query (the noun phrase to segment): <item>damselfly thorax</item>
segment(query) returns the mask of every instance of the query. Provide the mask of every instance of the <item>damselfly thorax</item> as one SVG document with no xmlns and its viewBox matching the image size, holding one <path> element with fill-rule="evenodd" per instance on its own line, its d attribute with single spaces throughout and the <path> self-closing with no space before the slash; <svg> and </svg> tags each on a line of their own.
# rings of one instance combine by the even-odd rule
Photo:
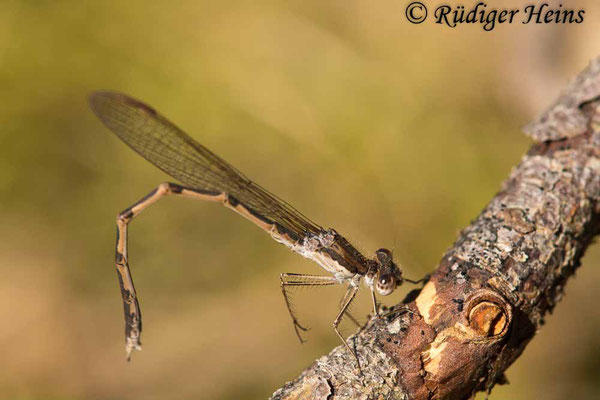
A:
<svg viewBox="0 0 600 400">
<path fill-rule="evenodd" d="M 183 184 L 163 183 L 140 200 L 117 216 L 116 265 L 123 299 L 126 325 L 126 348 L 128 360 L 133 349 L 141 349 L 140 337 L 142 328 L 141 313 L 128 262 L 127 233 L 129 222 L 147 207 L 167 195 L 181 196 L 220 203 L 246 218 L 270 234 L 273 239 L 321 266 L 329 275 L 313 275 L 284 273 L 280 275 L 281 290 L 298 338 L 302 341 L 300 331 L 307 330 L 298 321 L 290 305 L 288 289 L 293 286 L 323 286 L 343 284 L 349 285 L 333 325 L 336 333 L 350 351 L 350 348 L 338 330 L 338 326 L 356 295 L 362 280 L 370 290 L 375 315 L 378 311 L 375 293 L 388 296 L 404 281 L 415 282 L 404 278 L 390 251 L 386 249 L 377 250 L 372 258 L 367 258 L 335 230 L 322 228 L 285 202 L 250 180 L 229 164 L 193 139 L 146 104 L 123 94 L 112 92 L 96 92 L 91 97 L 91 107 L 104 124 L 137 153 Z"/>
</svg>

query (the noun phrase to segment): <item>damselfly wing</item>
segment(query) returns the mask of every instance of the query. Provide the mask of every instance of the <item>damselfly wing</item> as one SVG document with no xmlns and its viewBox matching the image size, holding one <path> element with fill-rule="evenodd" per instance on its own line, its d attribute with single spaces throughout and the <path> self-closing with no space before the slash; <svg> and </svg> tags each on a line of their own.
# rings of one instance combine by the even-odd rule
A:
<svg viewBox="0 0 600 400">
<path fill-rule="evenodd" d="M 300 330 L 306 330 L 298 321 L 290 305 L 287 289 L 292 286 L 317 286 L 349 284 L 334 325 L 334 330 L 349 350 L 348 345 L 338 330 L 338 326 L 357 292 L 362 279 L 371 290 L 374 310 L 377 314 L 375 291 L 382 295 L 388 295 L 405 280 L 390 251 L 385 249 L 378 250 L 372 259 L 366 257 L 333 229 L 325 229 L 309 219 L 287 203 L 253 182 L 231 165 L 197 142 L 145 103 L 124 94 L 113 92 L 96 92 L 90 98 L 92 110 L 108 128 L 136 152 L 181 183 L 163 183 L 140 200 L 117 215 L 116 265 L 123 299 L 126 327 L 126 352 L 129 359 L 133 349 L 141 349 L 140 339 L 142 328 L 140 307 L 129 268 L 127 246 L 127 231 L 129 222 L 147 207 L 167 195 L 177 195 L 220 203 L 246 218 L 271 235 L 273 239 L 305 257 L 314 261 L 331 275 L 280 274 L 282 292 L 298 338 L 302 341 Z"/>
</svg>

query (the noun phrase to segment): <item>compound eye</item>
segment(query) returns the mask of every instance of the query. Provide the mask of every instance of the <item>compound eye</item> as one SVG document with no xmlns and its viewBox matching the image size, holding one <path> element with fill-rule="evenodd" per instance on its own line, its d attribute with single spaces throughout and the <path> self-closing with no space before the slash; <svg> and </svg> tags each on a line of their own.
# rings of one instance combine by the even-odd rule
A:
<svg viewBox="0 0 600 400">
<path fill-rule="evenodd" d="M 377 281 L 376 288 L 379 294 L 386 296 L 390 294 L 395 290 L 396 284 L 394 276 L 389 274 L 381 275 Z"/>
<path fill-rule="evenodd" d="M 376 251 L 376 256 L 378 260 L 381 264 L 386 264 L 392 261 L 392 253 L 388 250 L 383 248 Z"/>
</svg>

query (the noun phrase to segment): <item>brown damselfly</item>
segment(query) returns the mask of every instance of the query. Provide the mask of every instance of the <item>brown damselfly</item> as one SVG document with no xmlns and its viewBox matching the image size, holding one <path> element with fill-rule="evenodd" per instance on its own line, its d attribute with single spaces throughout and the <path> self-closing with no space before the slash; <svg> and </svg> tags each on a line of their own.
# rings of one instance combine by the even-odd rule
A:
<svg viewBox="0 0 600 400">
<path fill-rule="evenodd" d="M 220 203 L 246 218 L 271 235 L 273 239 L 305 257 L 314 261 L 332 275 L 328 276 L 284 273 L 280 275 L 281 290 L 298 338 L 302 341 L 301 332 L 307 330 L 298 321 L 290 305 L 288 289 L 293 286 L 323 286 L 343 284 L 348 285 L 333 326 L 336 333 L 350 351 L 350 348 L 337 328 L 356 295 L 362 280 L 371 291 L 374 312 L 378 315 L 375 291 L 382 295 L 389 295 L 404 281 L 414 282 L 403 278 L 401 270 L 393 260 L 392 253 L 386 249 L 377 250 L 373 259 L 367 258 L 333 229 L 325 229 L 310 220 L 288 204 L 250 180 L 228 163 L 197 142 L 146 104 L 123 94 L 112 92 L 95 92 L 90 99 L 92 109 L 104 124 L 137 153 L 183 184 L 163 183 L 130 207 L 117 215 L 116 265 L 124 306 L 127 359 L 133 350 L 141 349 L 140 337 L 142 329 L 141 313 L 128 262 L 127 241 L 128 224 L 147 207 L 168 195 L 181 196 Z"/>
</svg>

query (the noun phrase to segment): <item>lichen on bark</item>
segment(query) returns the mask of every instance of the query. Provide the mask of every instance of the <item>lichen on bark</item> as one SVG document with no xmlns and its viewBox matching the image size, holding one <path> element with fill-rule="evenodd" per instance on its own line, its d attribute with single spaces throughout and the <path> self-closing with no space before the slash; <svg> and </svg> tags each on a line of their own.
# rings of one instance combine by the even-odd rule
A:
<svg viewBox="0 0 600 400">
<path fill-rule="evenodd" d="M 513 170 L 497 194 L 474 221 L 460 233 L 459 238 L 446 253 L 429 281 L 416 296 L 411 296 L 395 308 L 405 311 L 382 318 L 372 318 L 364 329 L 349 339 L 360 361 L 359 370 L 353 356 L 342 345 L 317 360 L 296 379 L 274 393 L 272 399 L 468 399 L 478 391 L 491 389 L 495 384 L 504 382 L 503 373 L 519 356 L 540 327 L 545 317 L 560 300 L 565 284 L 579 266 L 582 255 L 598 231 L 600 186 L 600 59 L 596 59 L 573 81 L 555 103 L 536 121 L 526 127 L 526 131 L 536 142 Z"/>
</svg>

